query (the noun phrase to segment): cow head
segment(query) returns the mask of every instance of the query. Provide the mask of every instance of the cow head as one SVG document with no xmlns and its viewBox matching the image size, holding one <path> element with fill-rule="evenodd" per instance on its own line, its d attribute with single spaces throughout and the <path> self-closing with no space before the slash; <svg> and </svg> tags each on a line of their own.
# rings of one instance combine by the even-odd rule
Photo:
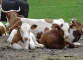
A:
<svg viewBox="0 0 83 60">
<path fill-rule="evenodd" d="M 23 23 L 20 28 L 20 32 L 23 39 L 24 40 L 30 40 L 31 34 L 31 28 L 33 30 L 34 29 L 38 26 L 34 24 L 35 25 L 30 26 L 29 24 L 25 23 Z"/>
<path fill-rule="evenodd" d="M 12 10 L 6 11 L 1 8 L 1 11 L 7 14 L 6 15 L 7 20 L 12 19 L 16 17 L 18 17 L 17 11 L 18 13 L 20 10 L 20 6 L 18 10 Z"/>
<path fill-rule="evenodd" d="M 56 24 L 60 26 L 60 27 L 64 32 L 64 38 L 66 38 L 66 40 L 69 36 L 69 24 L 61 20 L 61 22 L 59 19 L 58 21 L 54 21 L 53 24 Z"/>
<path fill-rule="evenodd" d="M 81 24 L 81 23 L 76 21 L 76 19 L 72 19 L 70 22 L 70 25 L 76 26 L 78 28 Z"/>
</svg>

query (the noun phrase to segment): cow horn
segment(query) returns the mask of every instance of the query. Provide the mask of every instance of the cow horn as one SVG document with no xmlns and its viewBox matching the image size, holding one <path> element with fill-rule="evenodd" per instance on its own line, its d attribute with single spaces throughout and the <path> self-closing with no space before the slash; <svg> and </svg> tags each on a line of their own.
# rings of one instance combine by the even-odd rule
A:
<svg viewBox="0 0 83 60">
<path fill-rule="evenodd" d="M 20 8 L 19 6 L 19 10 L 14 10 L 17 12 L 21 11 L 20 10 Z"/>
<path fill-rule="evenodd" d="M 1 8 L 1 11 L 5 13 L 7 13 L 11 11 L 6 11 Z"/>
</svg>

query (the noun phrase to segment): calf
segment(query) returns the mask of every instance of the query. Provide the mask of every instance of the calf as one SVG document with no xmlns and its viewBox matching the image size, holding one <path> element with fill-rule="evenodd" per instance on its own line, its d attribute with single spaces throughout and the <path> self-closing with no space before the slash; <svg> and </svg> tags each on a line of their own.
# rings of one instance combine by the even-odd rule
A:
<svg viewBox="0 0 83 60">
<path fill-rule="evenodd" d="M 64 36 L 64 32 L 61 27 L 62 27 L 62 25 L 58 25 L 54 23 L 53 22 L 52 29 L 53 30 L 49 30 L 43 33 L 40 40 L 40 43 L 45 45 L 47 48 L 54 49 L 61 49 L 68 45 L 68 47 L 73 48 L 77 45 L 81 45 L 80 44 L 69 42 L 71 41 L 66 40 L 68 37 L 65 39 Z M 64 23 L 65 24 L 64 28 L 68 28 L 65 26 L 68 24 Z"/>
<path fill-rule="evenodd" d="M 3 23 L 1 21 L 0 24 L 0 36 L 5 36 L 6 34 L 6 29 Z"/>
<path fill-rule="evenodd" d="M 29 49 L 30 46 L 30 49 L 34 49 L 37 47 L 44 47 L 44 45 L 43 44 L 39 44 L 36 40 L 35 36 L 34 35 L 31 31 L 31 29 L 34 29 L 38 26 L 34 25 L 30 26 L 29 24 L 25 23 L 24 23 L 20 26 L 16 26 L 12 31 L 8 39 L 7 40 L 7 41 L 10 45 L 11 48 L 16 49 L 23 49 L 21 46 L 21 45 L 18 44 L 19 41 L 22 41 L 24 44 L 24 49 L 28 49 Z"/>
</svg>

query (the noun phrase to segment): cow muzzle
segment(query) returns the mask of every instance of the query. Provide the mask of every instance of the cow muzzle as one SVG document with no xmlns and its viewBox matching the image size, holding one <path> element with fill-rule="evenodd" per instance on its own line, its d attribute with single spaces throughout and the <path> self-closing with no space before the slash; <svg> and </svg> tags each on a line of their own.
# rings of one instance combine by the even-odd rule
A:
<svg viewBox="0 0 83 60">
<path fill-rule="evenodd" d="M 68 39 L 69 37 L 69 35 L 64 36 L 65 39 Z"/>
<path fill-rule="evenodd" d="M 24 40 L 29 40 L 28 37 L 24 37 Z"/>
</svg>

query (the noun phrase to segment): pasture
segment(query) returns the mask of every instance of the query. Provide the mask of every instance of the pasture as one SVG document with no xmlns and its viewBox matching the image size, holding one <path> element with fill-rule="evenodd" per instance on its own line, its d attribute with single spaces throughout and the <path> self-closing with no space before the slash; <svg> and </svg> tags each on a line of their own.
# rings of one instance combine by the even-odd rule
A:
<svg viewBox="0 0 83 60">
<path fill-rule="evenodd" d="M 83 50 L 83 44 L 78 48 L 71 48 L 55 49 L 50 49 L 43 47 L 45 48 L 37 48 L 34 50 L 29 50 L 31 49 L 27 50 L 23 50 L 25 49 L 19 50 L 11 49 L 9 46 L 9 45 L 6 40 L 7 40 L 9 36 L 0 36 L 0 60 L 83 60 L 83 52 L 82 54 Z M 35 18 L 40 19 L 44 18 L 55 19 L 62 18 L 66 21 L 69 22 L 70 20 L 68 19 L 76 18 L 78 21 L 83 23 L 83 0 L 27 0 L 29 4 L 29 9 L 30 7 L 29 12 L 29 18 Z M 83 43 L 83 35 L 79 41 L 78 41 L 79 43 Z M 6 22 L 6 21 L 4 22 L 3 20 L 4 25 Z"/>
<path fill-rule="evenodd" d="M 83 0 L 70 0 L 72 1 L 68 0 L 28 0 L 29 6 L 29 18 L 43 18 L 56 19 L 61 18 L 65 19 L 65 21 L 69 22 L 69 19 L 76 18 L 78 21 L 83 22 Z"/>
</svg>

